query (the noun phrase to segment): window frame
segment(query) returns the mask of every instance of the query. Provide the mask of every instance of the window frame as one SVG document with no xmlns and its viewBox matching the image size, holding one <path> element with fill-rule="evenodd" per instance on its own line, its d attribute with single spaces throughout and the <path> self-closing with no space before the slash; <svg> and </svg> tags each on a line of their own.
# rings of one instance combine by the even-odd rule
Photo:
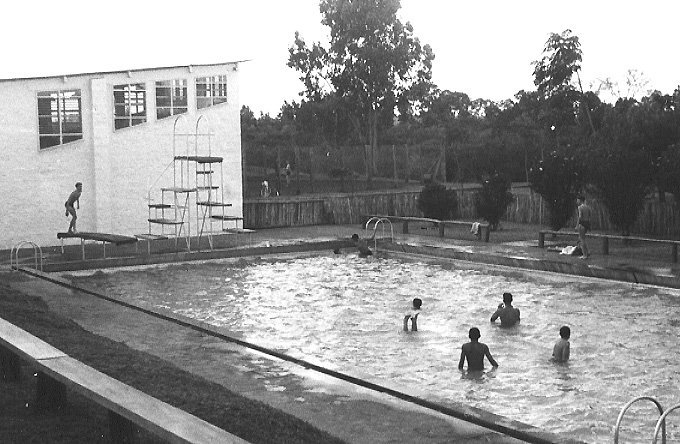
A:
<svg viewBox="0 0 680 444">
<path fill-rule="evenodd" d="M 148 122 L 147 89 L 145 82 L 140 82 L 136 83 L 114 84 L 112 89 L 113 95 L 113 121 L 114 131 L 143 124 Z M 118 101 L 118 95 L 122 94 L 122 101 Z M 123 113 L 118 114 L 122 107 Z M 134 107 L 136 112 L 131 112 Z M 144 117 L 139 117 L 142 112 Z M 141 113 L 138 108 L 142 109 Z"/>
<path fill-rule="evenodd" d="M 40 91 L 36 92 L 36 106 L 38 125 L 38 149 L 42 150 L 75 142 L 83 139 L 82 89 L 78 88 L 71 89 L 59 89 Z M 41 107 L 41 100 L 50 100 L 49 114 L 43 114 Z M 43 133 L 44 129 L 43 119 L 50 119 L 49 128 L 50 132 Z M 47 144 L 43 147 L 43 141 L 49 141 L 51 138 L 52 143 L 57 139 L 56 143 Z M 72 127 L 80 131 L 69 131 L 67 127 Z M 77 104 L 75 109 L 72 103 L 74 99 Z M 57 131 L 53 131 L 56 127 Z"/>
<path fill-rule="evenodd" d="M 173 116 L 186 113 L 188 112 L 188 83 L 187 79 L 173 79 L 169 80 L 156 81 L 154 84 L 155 90 L 156 120 L 161 120 Z M 169 89 L 169 95 L 162 95 L 160 98 L 166 98 L 170 101 L 168 105 L 159 105 L 159 94 L 159 90 Z M 176 95 L 177 90 L 182 92 Z M 184 99 L 182 103 L 182 98 Z"/>
<path fill-rule="evenodd" d="M 196 108 L 201 109 L 206 108 L 224 103 L 229 103 L 228 98 L 228 79 L 226 74 L 218 74 L 213 76 L 195 77 L 196 99 Z"/>
</svg>

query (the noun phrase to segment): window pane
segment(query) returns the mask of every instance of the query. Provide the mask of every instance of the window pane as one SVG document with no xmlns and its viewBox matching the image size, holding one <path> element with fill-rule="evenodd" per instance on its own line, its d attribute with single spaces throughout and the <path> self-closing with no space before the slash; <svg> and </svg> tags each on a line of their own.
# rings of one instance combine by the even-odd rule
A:
<svg viewBox="0 0 680 444">
<path fill-rule="evenodd" d="M 82 135 L 64 135 L 63 138 L 63 143 L 66 143 L 82 139 Z"/>
<path fill-rule="evenodd" d="M 120 118 L 116 118 L 114 122 L 115 124 L 115 129 L 119 129 L 123 128 L 128 127 L 130 126 L 130 122 L 129 119 L 125 118 L 126 119 Z"/>
<path fill-rule="evenodd" d="M 78 122 L 63 122 L 62 128 L 62 132 L 65 134 L 71 134 L 75 133 L 79 134 L 82 133 L 82 126 L 80 121 L 76 121 Z"/>
<path fill-rule="evenodd" d="M 40 139 L 40 149 L 58 145 L 60 144 L 60 140 L 59 136 L 41 136 Z"/>
<path fill-rule="evenodd" d="M 157 119 L 161 119 L 164 118 L 171 116 L 171 110 L 168 108 L 157 108 Z"/>
<path fill-rule="evenodd" d="M 188 109 L 185 107 L 177 107 L 179 108 L 175 108 L 175 114 L 177 114 L 186 113 Z"/>
<path fill-rule="evenodd" d="M 159 107 L 170 107 L 171 105 L 171 98 L 168 96 L 157 96 L 156 99 L 156 106 Z"/>
<path fill-rule="evenodd" d="M 215 97 L 213 103 L 216 104 L 227 102 L 227 98 L 225 97 Z"/>
<path fill-rule="evenodd" d="M 211 106 L 211 98 L 207 98 L 197 97 L 197 108 L 199 109 Z"/>
</svg>

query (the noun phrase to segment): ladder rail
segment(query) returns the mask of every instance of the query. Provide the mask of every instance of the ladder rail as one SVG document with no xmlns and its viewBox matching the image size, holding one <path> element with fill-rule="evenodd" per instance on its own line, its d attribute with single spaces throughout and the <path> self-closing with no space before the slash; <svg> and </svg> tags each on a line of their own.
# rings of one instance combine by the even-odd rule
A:
<svg viewBox="0 0 680 444">
<path fill-rule="evenodd" d="M 365 231 L 368 232 L 371 223 L 374 222 L 373 233 L 374 246 L 374 250 L 377 251 L 377 239 L 375 235 L 377 230 L 380 225 L 382 225 L 382 236 L 385 237 L 385 228 L 387 224 L 389 224 L 390 230 L 391 241 L 394 241 L 394 233 L 393 226 L 391 222 L 388 218 L 378 217 L 372 217 L 366 222 L 365 227 Z"/>
<path fill-rule="evenodd" d="M 19 242 L 13 246 L 10 252 L 10 270 L 19 270 L 19 252 L 21 248 L 25 245 L 29 245 L 33 248 L 34 256 L 34 264 L 36 270 L 43 271 L 43 253 L 41 247 L 35 243 L 27 240 L 24 240 Z M 16 259 L 16 267 L 14 267 L 14 259 Z"/>
<path fill-rule="evenodd" d="M 666 418 L 669 414 L 675 410 L 680 409 L 680 404 L 676 404 L 664 411 L 657 421 L 654 432 L 654 436 L 651 444 L 656 444 L 660 428 L 663 430 L 662 435 L 662 443 L 665 444 L 666 442 Z"/>
<path fill-rule="evenodd" d="M 625 414 L 629 409 L 632 405 L 639 401 L 649 401 L 656 405 L 656 406 L 659 411 L 660 418 L 657 422 L 657 427 L 661 421 L 661 418 L 665 419 L 663 406 L 661 404 L 655 397 L 649 396 L 640 396 L 633 399 L 626 404 L 621 410 L 617 419 L 615 428 L 614 437 L 614 444 L 618 444 L 619 442 L 620 427 Z M 666 434 L 665 421 L 663 421 L 663 426 L 662 443 L 665 444 L 666 442 Z M 656 436 L 659 430 L 655 431 L 654 443 L 656 443 Z M 680 407 L 679 405 L 675 407 Z"/>
</svg>

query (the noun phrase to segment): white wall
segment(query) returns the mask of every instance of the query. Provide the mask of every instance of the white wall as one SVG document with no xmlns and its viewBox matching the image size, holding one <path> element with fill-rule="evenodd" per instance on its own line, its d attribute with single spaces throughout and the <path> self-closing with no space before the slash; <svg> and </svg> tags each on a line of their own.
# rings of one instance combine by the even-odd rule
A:
<svg viewBox="0 0 680 444">
<path fill-rule="evenodd" d="M 57 78 L 0 81 L 0 189 L 5 195 L 5 213 L 0 219 L 0 248 L 9 248 L 21 240 L 30 240 L 44 246 L 58 244 L 55 233 L 67 230 L 68 220 L 64 215 L 64 202 L 77 181 L 83 182 L 83 192 L 78 213 L 78 230 L 131 235 L 148 232 L 147 190 L 172 161 L 173 131 L 175 116 L 156 121 L 155 80 L 187 79 L 189 110 L 178 123 L 178 132 L 194 132 L 197 119 L 203 115 L 199 131 L 216 133 L 211 142 L 212 155 L 224 157 L 225 200 L 235 205 L 227 211 L 231 215 L 242 216 L 241 147 L 237 71 L 229 64 L 214 66 L 199 66 L 189 69 L 185 67 Z M 37 108 L 37 91 L 81 88 L 84 139 L 79 141 L 42 150 L 38 149 Z M 145 83 L 147 92 L 147 123 L 114 131 L 113 116 L 113 84 Z M 195 77 L 228 74 L 228 102 L 196 111 Z M 154 187 L 156 195 L 161 186 L 172 186 L 172 167 Z M 175 137 L 177 145 L 185 146 L 183 137 Z M 207 145 L 201 144 L 205 151 L 198 155 L 207 155 Z"/>
</svg>

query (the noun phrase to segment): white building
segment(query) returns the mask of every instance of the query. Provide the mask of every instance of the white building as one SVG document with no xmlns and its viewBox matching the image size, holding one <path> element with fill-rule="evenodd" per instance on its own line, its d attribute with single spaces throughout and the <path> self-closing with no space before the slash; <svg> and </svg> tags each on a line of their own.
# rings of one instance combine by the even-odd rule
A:
<svg viewBox="0 0 680 444">
<path fill-rule="evenodd" d="M 220 207 L 231 220 L 242 217 L 242 182 L 238 62 L 216 64 L 180 66 L 42 77 L 0 80 L 0 189 L 5 197 L 0 225 L 0 248 L 10 248 L 20 241 L 31 241 L 43 245 L 57 245 L 56 233 L 67 231 L 69 220 L 65 215 L 64 203 L 78 181 L 83 183 L 77 226 L 78 231 L 132 235 L 149 232 L 148 195 L 155 202 L 160 201 L 161 187 L 173 187 L 173 164 L 188 164 L 174 161 L 174 156 L 218 156 L 223 161 L 207 165 L 214 169 L 212 186 L 231 207 Z M 193 182 L 197 186 L 196 166 L 192 166 Z M 190 214 L 196 231 L 197 214 Z M 204 199 L 195 193 L 194 201 Z M 160 232 L 160 227 L 152 227 L 152 231 Z"/>
</svg>

